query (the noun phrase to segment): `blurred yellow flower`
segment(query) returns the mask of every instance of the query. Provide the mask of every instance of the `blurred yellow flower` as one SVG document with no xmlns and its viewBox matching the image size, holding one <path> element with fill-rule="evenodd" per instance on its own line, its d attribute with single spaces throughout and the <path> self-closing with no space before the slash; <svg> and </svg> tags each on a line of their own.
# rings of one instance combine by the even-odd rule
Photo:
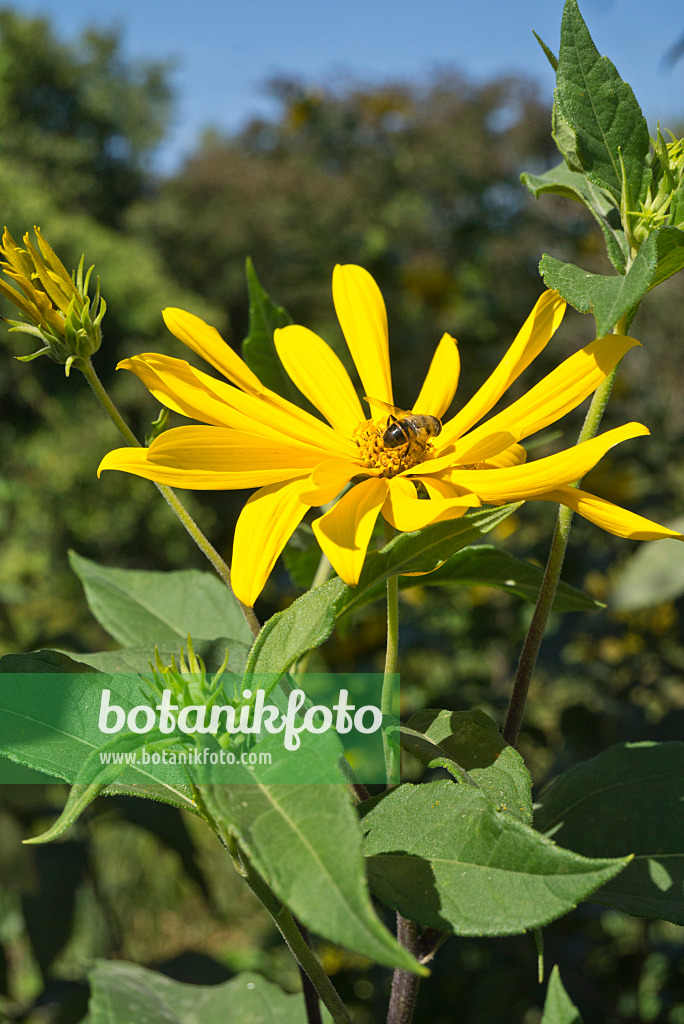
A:
<svg viewBox="0 0 684 1024">
<path fill-rule="evenodd" d="M 339 575 L 350 585 L 357 584 L 378 514 L 400 531 L 416 530 L 433 523 L 462 516 L 470 507 L 532 499 L 563 503 L 611 533 L 641 540 L 683 536 L 572 486 L 619 441 L 649 433 L 645 426 L 633 422 L 556 454 L 528 463 L 521 440 L 553 423 L 590 395 L 637 340 L 609 334 L 575 353 L 509 407 L 476 426 L 551 339 L 562 319 L 566 303 L 552 290 L 543 294 L 499 365 L 475 395 L 433 437 L 423 432 L 400 446 L 385 443 L 391 418 L 375 404 L 393 406 L 386 311 L 381 293 L 370 274 L 356 265 L 335 267 L 332 290 L 336 311 L 366 396 L 374 400 L 367 418 L 345 367 L 329 346 L 311 330 L 294 324 L 274 332 L 278 356 L 296 386 L 327 420 L 327 424 L 266 388 L 215 330 L 190 313 L 168 308 L 163 315 L 171 332 L 228 379 L 229 384 L 193 368 L 185 361 L 158 354 L 145 354 L 122 361 L 166 407 L 207 425 L 180 426 L 163 433 L 148 449 L 122 448 L 107 454 L 99 468 L 126 471 L 158 482 L 190 489 L 260 488 L 248 499 L 236 526 L 231 581 L 238 599 L 252 607 L 289 537 L 309 509 L 326 504 L 344 492 L 335 505 L 313 523 L 314 534 Z M 443 419 L 456 393 L 460 366 L 457 342 L 445 333 L 438 346 L 411 413 Z"/>
</svg>

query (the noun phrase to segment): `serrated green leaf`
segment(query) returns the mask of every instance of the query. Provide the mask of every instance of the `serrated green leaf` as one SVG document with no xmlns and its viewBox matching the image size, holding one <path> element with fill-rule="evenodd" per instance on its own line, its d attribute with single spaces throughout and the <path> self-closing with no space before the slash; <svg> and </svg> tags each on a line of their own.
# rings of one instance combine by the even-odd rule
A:
<svg viewBox="0 0 684 1024">
<path fill-rule="evenodd" d="M 466 771 L 470 777 L 499 808 L 507 811 L 528 825 L 532 823 L 531 778 L 520 754 L 503 740 L 496 723 L 480 709 L 459 712 L 433 709 L 425 709 L 413 715 L 407 724 L 408 728 L 423 734 Z"/>
<path fill-rule="evenodd" d="M 598 53 L 575 0 L 566 0 L 562 19 L 557 80 L 557 98 L 561 114 L 575 133 L 577 154 L 588 178 L 596 184 L 609 190 L 619 202 L 622 191 L 621 154 L 630 193 L 627 208 L 636 209 L 640 201 L 645 198 L 652 172 L 646 164 L 650 141 L 647 125 L 631 87 L 622 80 L 612 62 Z"/>
<path fill-rule="evenodd" d="M 566 992 L 561 979 L 558 966 L 554 966 L 549 981 L 541 1024 L 583 1024 L 577 1009 L 571 1001 Z"/>
<path fill-rule="evenodd" d="M 619 274 L 624 274 L 629 253 L 629 246 L 620 223 L 619 213 L 612 198 L 608 192 L 591 182 L 584 174 L 573 171 L 565 161 L 541 175 L 521 174 L 521 180 L 536 197 L 549 193 L 559 195 L 581 203 L 591 212 L 603 232 L 609 257 Z"/>
<path fill-rule="evenodd" d="M 609 882 L 591 896 L 593 901 L 639 916 L 653 917 L 684 924 L 684 756 L 684 742 L 619 744 L 566 772 L 541 794 L 535 816 L 536 825 L 568 848 L 588 856 L 621 856 L 634 853 L 634 859 L 620 877 Z"/>
<path fill-rule="evenodd" d="M 359 823 L 344 786 L 271 785 L 258 782 L 251 785 L 212 786 L 208 793 L 212 814 L 233 832 L 258 872 L 298 919 L 312 930 L 331 941 L 388 966 L 397 966 L 420 973 L 418 965 L 378 920 L 372 907 L 365 877 Z M 252 778 L 259 780 L 261 768 L 255 767 Z"/>
<path fill-rule="evenodd" d="M 597 337 L 601 337 L 611 332 L 621 318 L 626 315 L 628 324 L 633 318 L 639 303 L 651 286 L 656 270 L 657 261 L 656 246 L 657 236 L 654 232 L 642 245 L 628 273 L 623 276 L 609 276 L 590 273 L 570 264 L 565 264 L 545 254 L 540 263 L 540 271 L 547 287 L 556 289 L 574 308 L 583 313 L 592 312 L 596 321 Z"/>
<path fill-rule="evenodd" d="M 152 656 L 155 646 L 177 648 L 179 640 L 185 644 L 188 634 L 194 639 L 215 640 L 223 637 L 251 645 L 252 636 L 234 596 L 214 575 L 197 570 L 166 572 L 131 570 L 103 567 L 71 551 L 69 555 L 71 567 L 83 584 L 90 609 L 97 620 L 123 647 L 148 647 Z"/>
<path fill-rule="evenodd" d="M 446 780 L 417 786 L 406 784 L 391 791 L 360 822 L 367 833 L 365 848 L 370 886 L 375 895 L 406 917 L 424 925 L 464 935 L 515 935 L 560 917 L 624 867 L 628 859 L 587 859 L 562 849 L 509 814 L 498 811 L 484 792 Z"/>
<path fill-rule="evenodd" d="M 357 587 L 350 587 L 337 577 L 298 598 L 290 607 L 270 618 L 255 641 L 249 656 L 245 670 L 246 677 L 252 673 L 274 674 L 274 684 L 303 654 L 324 642 L 332 632 L 336 618 L 363 603 L 365 592 L 392 575 L 407 572 L 426 572 L 436 568 L 455 552 L 478 540 L 520 507 L 520 503 L 478 511 L 463 518 L 435 524 L 416 532 L 399 534 L 380 551 L 369 553 Z"/>
<path fill-rule="evenodd" d="M 260 285 L 251 258 L 246 259 L 246 273 L 249 301 L 249 326 L 248 333 L 242 343 L 242 358 L 265 386 L 298 405 L 302 404 L 302 396 L 286 372 L 277 354 L 273 338 L 275 329 L 291 325 L 293 321 L 284 307 L 276 305 Z"/>
<path fill-rule="evenodd" d="M 307 1017 L 302 994 L 289 995 L 258 974 L 245 972 L 222 984 L 209 986 L 182 983 L 138 965 L 124 962 L 97 961 L 89 973 L 91 996 L 89 1007 L 89 1024 L 202 1024 L 306 1024 Z M 323 1018 L 326 1023 L 332 1019 L 324 1009 Z"/>
<path fill-rule="evenodd" d="M 559 151 L 563 156 L 569 168 L 580 173 L 584 173 L 580 159 L 577 153 L 577 137 L 575 131 L 563 113 L 561 100 L 556 89 L 554 93 L 554 101 L 552 109 L 552 137 Z"/>
</svg>

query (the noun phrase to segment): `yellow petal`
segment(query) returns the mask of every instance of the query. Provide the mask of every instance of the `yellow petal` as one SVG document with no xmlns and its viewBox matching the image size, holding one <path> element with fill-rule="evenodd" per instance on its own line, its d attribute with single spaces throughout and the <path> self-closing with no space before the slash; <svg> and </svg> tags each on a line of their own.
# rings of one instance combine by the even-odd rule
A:
<svg viewBox="0 0 684 1024">
<path fill-rule="evenodd" d="M 366 395 L 393 405 L 386 308 L 380 290 L 371 275 L 361 267 L 353 265 L 336 265 L 333 275 L 333 296 L 336 312 Z"/>
<path fill-rule="evenodd" d="M 283 485 L 275 484 L 261 488 L 247 502 L 238 519 L 235 531 L 231 572 L 231 586 L 237 598 L 249 607 L 253 606 L 286 543 L 310 506 L 300 498 L 307 478 L 299 478 Z"/>
<path fill-rule="evenodd" d="M 502 468 L 524 464 L 527 458 L 527 452 L 525 448 L 519 444 L 515 444 L 496 455 L 489 457 L 486 461 L 485 468 Z"/>
<path fill-rule="evenodd" d="M 303 496 L 312 506 L 319 506 L 324 505 L 333 500 L 353 477 L 365 471 L 359 463 L 334 459 L 329 459 L 318 464 L 312 473 L 310 479 L 310 486 Z"/>
<path fill-rule="evenodd" d="M 341 361 L 331 348 L 317 335 L 305 327 L 294 325 L 275 330 L 274 339 L 277 353 L 286 371 L 296 386 L 328 420 L 332 427 L 349 436 L 353 434 L 360 422 L 366 419 L 348 373 Z"/>
<path fill-rule="evenodd" d="M 436 350 L 420 393 L 413 407 L 415 413 L 434 416 L 441 419 L 451 404 L 457 389 L 460 371 L 460 359 L 456 339 L 445 333 Z"/>
<path fill-rule="evenodd" d="M 514 341 L 499 364 L 487 380 L 471 399 L 444 428 L 443 441 L 447 444 L 456 439 L 488 413 L 509 387 L 541 352 L 561 324 L 567 303 L 557 292 L 550 290 L 543 293 Z"/>
<path fill-rule="evenodd" d="M 626 336 L 609 335 L 591 343 L 567 359 L 516 402 L 454 443 L 454 459 L 461 463 L 477 463 L 498 454 L 506 448 L 554 422 L 578 405 L 602 383 L 628 350 L 640 343 Z"/>
<path fill-rule="evenodd" d="M 496 503 L 528 499 L 579 480 L 597 463 L 610 448 L 626 439 L 649 434 L 647 427 L 637 423 L 631 423 L 614 429 L 562 452 L 522 465 L 497 469 L 457 469 L 441 474 L 451 482 L 475 493 L 485 502 Z"/>
<path fill-rule="evenodd" d="M 638 540 L 653 540 L 669 538 L 684 540 L 684 535 L 624 509 L 603 499 L 573 487 L 564 487 L 548 493 L 537 496 L 537 500 L 546 500 L 564 504 L 606 531 L 621 537 Z"/>
<path fill-rule="evenodd" d="M 387 496 L 382 509 L 383 516 L 395 529 L 405 532 L 421 529 L 430 524 L 460 517 L 469 509 L 481 503 L 475 495 L 461 495 L 449 498 L 419 499 L 414 484 L 406 478 L 396 477 L 391 480 Z"/>
<path fill-rule="evenodd" d="M 311 524 L 319 544 L 340 577 L 349 585 L 355 586 L 358 582 L 377 517 L 384 502 L 388 488 L 388 481 L 383 478 L 370 478 L 360 483 L 347 492 L 331 510 Z"/>
<path fill-rule="evenodd" d="M 149 448 L 123 448 L 107 453 L 98 469 L 98 475 L 104 470 L 119 470 L 161 483 L 188 489 L 213 490 L 251 488 L 284 481 L 309 472 L 316 457 L 315 450 L 294 449 L 278 445 L 239 431 L 207 426 L 187 426 L 172 429 L 161 435 Z"/>
<path fill-rule="evenodd" d="M 147 353 L 122 361 L 118 366 L 133 371 L 157 399 L 171 409 L 191 418 L 207 423 L 234 428 L 295 447 L 317 449 L 324 453 L 353 457 L 358 450 L 351 439 L 338 434 L 326 424 L 282 399 L 282 407 L 272 403 L 267 396 L 255 396 L 214 378 L 190 366 L 186 361 L 153 353 Z"/>
<path fill-rule="evenodd" d="M 177 308 L 170 307 L 163 310 L 162 314 L 167 327 L 175 336 L 223 374 L 230 381 L 245 391 L 255 394 L 260 394 L 265 390 L 263 384 L 247 365 L 224 340 L 216 329 L 207 324 L 197 316 Z"/>
</svg>

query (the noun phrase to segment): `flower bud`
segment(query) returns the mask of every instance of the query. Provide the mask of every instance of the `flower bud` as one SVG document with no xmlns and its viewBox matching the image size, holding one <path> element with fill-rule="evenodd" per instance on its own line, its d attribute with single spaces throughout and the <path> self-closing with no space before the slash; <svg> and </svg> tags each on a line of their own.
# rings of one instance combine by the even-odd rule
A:
<svg viewBox="0 0 684 1024">
<path fill-rule="evenodd" d="M 31 242 L 28 232 L 23 239 L 25 249 L 18 245 L 6 227 L 2 238 L 0 268 L 13 285 L 0 278 L 0 291 L 22 314 L 21 320 L 7 320 L 11 331 L 27 333 L 39 337 L 44 346 L 32 354 L 16 357 L 23 361 L 30 361 L 44 354 L 63 365 L 68 376 L 72 365 L 96 352 L 101 344 L 101 322 L 106 310 L 106 303 L 100 295 L 99 280 L 92 301 L 87 294 L 93 266 L 83 275 L 84 259 L 82 255 L 77 271 L 70 276 L 64 266 L 42 235 L 38 227 L 34 227 L 38 248 Z"/>
</svg>

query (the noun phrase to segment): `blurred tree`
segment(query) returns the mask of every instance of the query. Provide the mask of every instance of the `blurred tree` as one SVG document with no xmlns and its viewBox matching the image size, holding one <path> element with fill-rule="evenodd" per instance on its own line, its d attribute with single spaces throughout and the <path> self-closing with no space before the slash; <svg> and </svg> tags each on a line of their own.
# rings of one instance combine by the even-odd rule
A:
<svg viewBox="0 0 684 1024">
<path fill-rule="evenodd" d="M 121 54 L 119 32 L 89 29 L 74 43 L 59 42 L 45 18 L 26 18 L 7 8 L 0 10 L 0 156 L 32 167 L 51 191 L 56 181 L 62 205 L 90 213 L 103 223 L 115 223 L 129 203 L 140 196 L 146 184 L 149 158 L 165 131 L 172 96 L 167 79 L 169 64 L 125 62 Z"/>
<path fill-rule="evenodd" d="M 209 132 L 200 149 L 173 178 L 163 184 L 158 197 L 131 210 L 129 224 L 156 240 L 173 270 L 227 311 L 238 336 L 247 323 L 242 261 L 249 252 L 266 287 L 302 322 L 333 325 L 329 278 L 335 262 L 361 262 L 379 281 L 391 312 L 393 348 L 412 352 L 414 360 L 398 372 L 409 385 L 416 377 L 415 355 L 426 361 L 441 330 L 487 343 L 517 329 L 539 293 L 538 258 L 550 237 L 548 204 L 531 204 L 519 183 L 522 168 L 543 164 L 551 155 L 548 111 L 538 103 L 532 84 L 512 77 L 474 86 L 454 73 L 443 72 L 425 87 L 404 83 L 332 90 L 310 88 L 297 80 L 279 79 L 269 85 L 280 109 L 272 120 L 255 120 L 229 139 Z M 566 204 L 563 223 L 571 251 L 588 226 Z"/>
</svg>

